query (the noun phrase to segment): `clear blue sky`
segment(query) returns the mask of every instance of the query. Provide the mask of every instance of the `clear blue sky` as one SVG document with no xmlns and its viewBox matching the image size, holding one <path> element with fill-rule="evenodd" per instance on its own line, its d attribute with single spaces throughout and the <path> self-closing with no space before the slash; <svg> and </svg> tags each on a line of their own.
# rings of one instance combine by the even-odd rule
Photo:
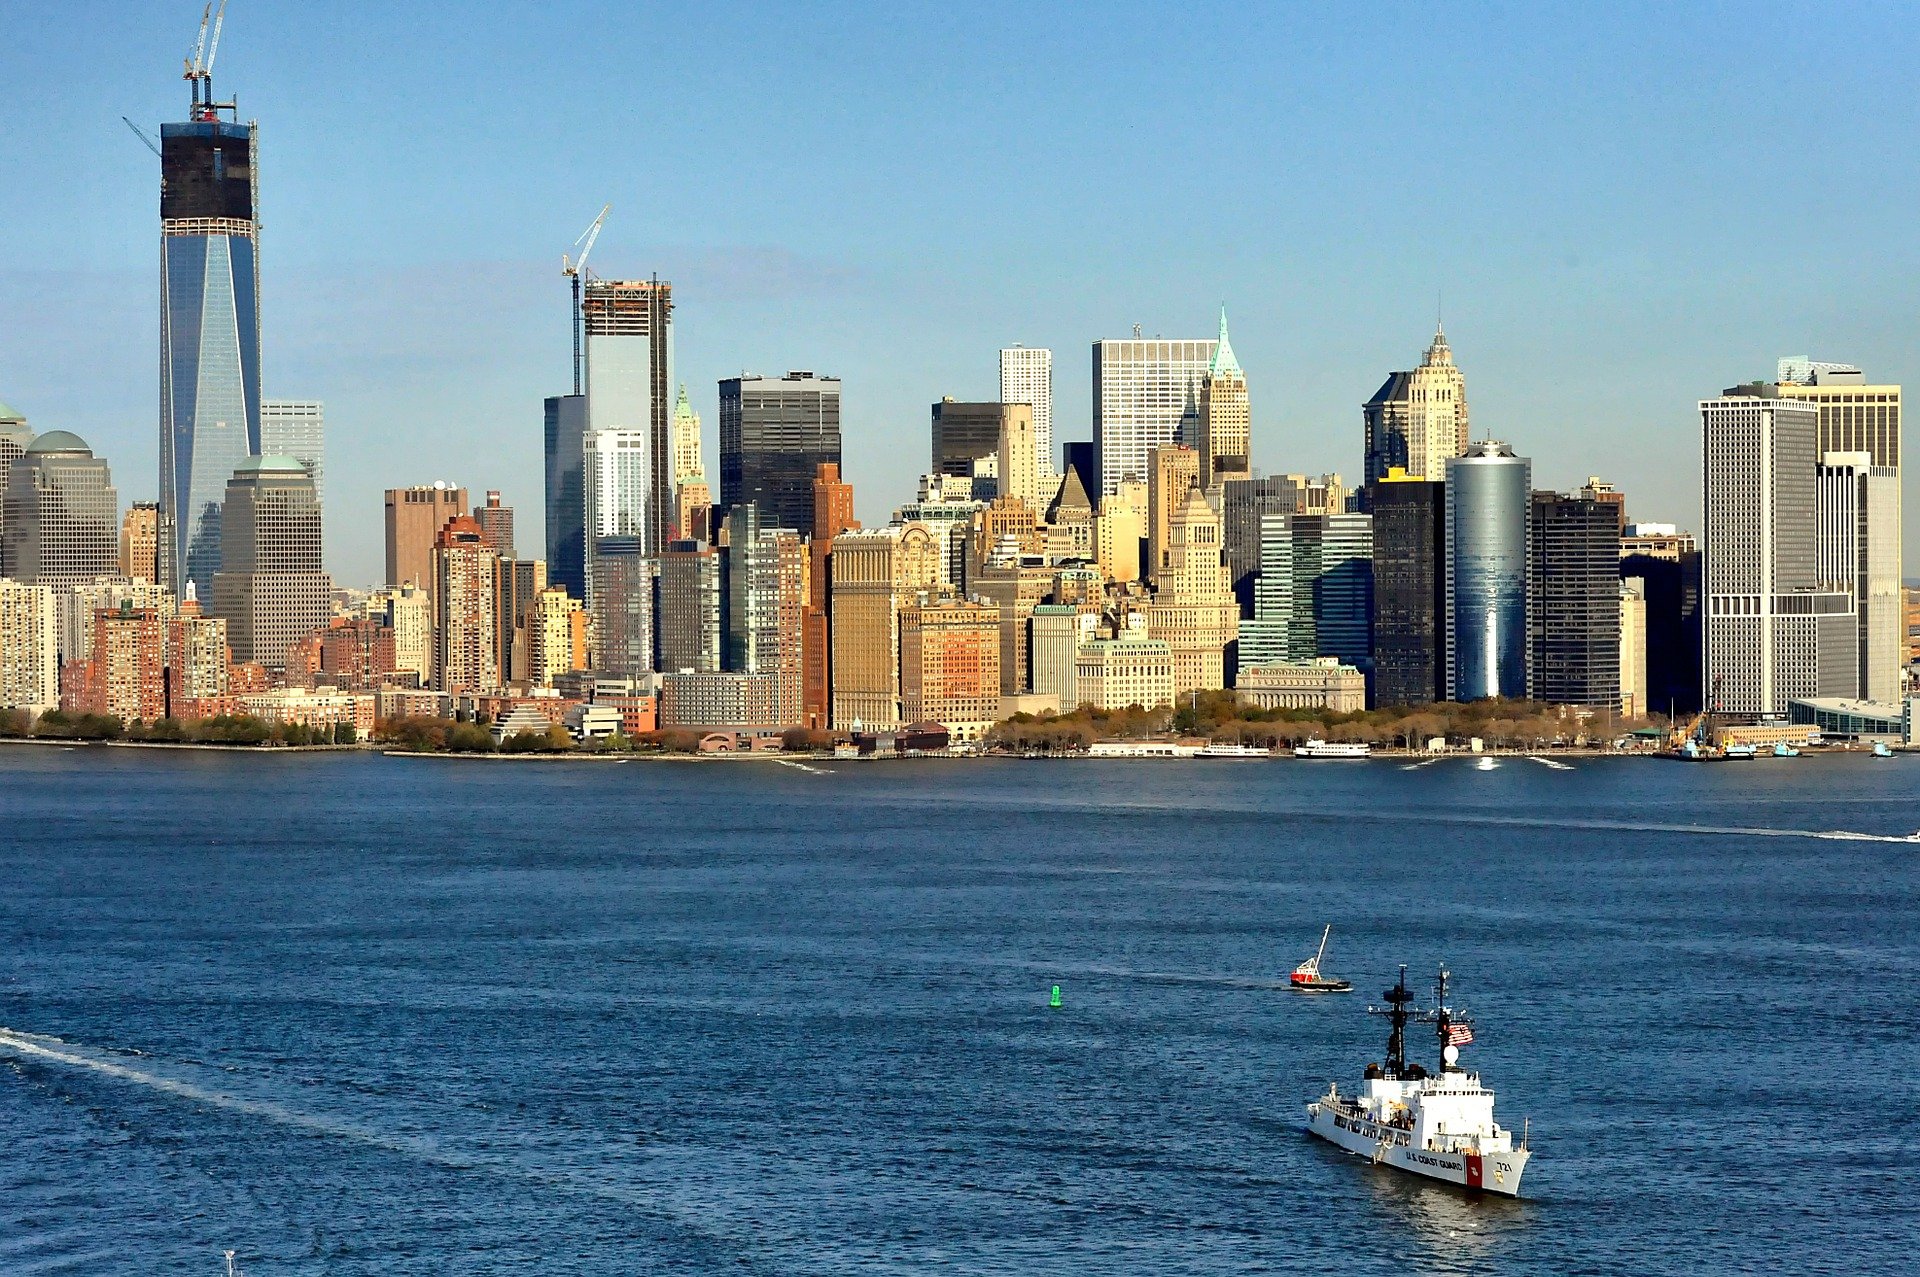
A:
<svg viewBox="0 0 1920 1277">
<path fill-rule="evenodd" d="M 266 393 L 328 403 L 328 566 L 348 584 L 379 577 L 381 488 L 442 478 L 502 491 L 519 510 L 523 553 L 539 547 L 541 397 L 568 388 L 567 300 L 558 258 L 605 201 L 615 206 L 593 262 L 604 275 L 660 274 L 676 284 L 677 369 L 706 421 L 708 468 L 715 473 L 716 378 L 805 367 L 844 378 L 847 464 L 863 520 L 881 521 L 926 466 L 928 403 L 941 396 L 992 398 L 997 347 L 1019 341 L 1056 350 L 1056 435 L 1090 436 L 1088 344 L 1130 331 L 1206 337 L 1224 300 L 1254 402 L 1254 463 L 1263 469 L 1359 472 L 1360 402 L 1425 347 L 1440 292 L 1478 434 L 1493 433 L 1535 458 L 1537 483 L 1567 488 L 1596 473 L 1624 485 L 1633 517 L 1697 524 L 1697 400 L 1796 353 L 1862 364 L 1875 380 L 1912 380 L 1920 251 L 1913 10 L 1905 5 L 1394 4 L 1152 5 L 324 5 L 232 0 L 215 85 L 261 123 Z M 193 0 L 16 6 L 0 60 L 13 117 L 0 143 L 0 394 L 40 429 L 73 428 L 110 458 L 124 501 L 155 494 L 158 338 L 157 163 L 120 122 L 180 119 L 187 97 L 178 69 L 200 15 Z"/>
</svg>

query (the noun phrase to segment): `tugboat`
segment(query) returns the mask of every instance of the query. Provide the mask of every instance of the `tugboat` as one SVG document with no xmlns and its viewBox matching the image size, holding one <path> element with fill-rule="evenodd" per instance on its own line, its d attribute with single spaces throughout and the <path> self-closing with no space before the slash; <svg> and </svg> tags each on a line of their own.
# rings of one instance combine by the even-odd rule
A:
<svg viewBox="0 0 1920 1277">
<path fill-rule="evenodd" d="M 1459 1068 L 1460 1048 L 1473 1042 L 1471 1020 L 1447 1006 L 1448 971 L 1439 971 L 1435 1009 L 1423 1011 L 1410 1008 L 1415 996 L 1406 986 L 1406 968 L 1402 965 L 1398 984 L 1384 993 L 1386 1008 L 1368 1007 L 1369 1013 L 1388 1017 L 1391 1027 L 1385 1064 L 1368 1065 L 1359 1095 L 1343 1095 L 1333 1083 L 1323 1097 L 1307 1105 L 1308 1131 L 1340 1147 L 1391 1168 L 1493 1194 L 1518 1197 L 1521 1178 L 1530 1156 L 1525 1133 L 1516 1145 L 1511 1132 L 1493 1121 L 1494 1093 L 1482 1087 L 1478 1075 Z M 1405 1030 L 1415 1019 L 1434 1022 L 1441 1049 L 1441 1068 L 1437 1077 L 1405 1057 Z"/>
<path fill-rule="evenodd" d="M 1326 976 L 1322 974 L 1320 966 L 1330 933 L 1330 923 L 1323 932 L 1323 937 L 1318 950 L 1314 956 L 1300 963 L 1290 975 L 1289 988 L 1295 991 L 1313 993 L 1350 992 L 1353 987 L 1350 981 Z"/>
</svg>

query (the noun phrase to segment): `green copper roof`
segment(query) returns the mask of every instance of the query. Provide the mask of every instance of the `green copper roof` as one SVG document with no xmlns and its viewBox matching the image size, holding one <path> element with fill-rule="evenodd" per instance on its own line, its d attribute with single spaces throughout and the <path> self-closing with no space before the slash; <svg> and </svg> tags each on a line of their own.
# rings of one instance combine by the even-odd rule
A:
<svg viewBox="0 0 1920 1277">
<path fill-rule="evenodd" d="M 25 420 L 24 416 L 3 401 L 0 401 L 0 422 L 21 422 Z"/>
<path fill-rule="evenodd" d="M 693 412 L 685 384 L 681 383 L 678 389 L 678 394 L 674 411 L 676 417 L 692 417 Z"/>
<path fill-rule="evenodd" d="M 1220 313 L 1219 332 L 1216 349 L 1208 369 L 1209 376 L 1220 376 L 1227 373 L 1244 379 L 1244 374 L 1234 355 L 1229 340 L 1226 310 L 1223 304 Z"/>
</svg>

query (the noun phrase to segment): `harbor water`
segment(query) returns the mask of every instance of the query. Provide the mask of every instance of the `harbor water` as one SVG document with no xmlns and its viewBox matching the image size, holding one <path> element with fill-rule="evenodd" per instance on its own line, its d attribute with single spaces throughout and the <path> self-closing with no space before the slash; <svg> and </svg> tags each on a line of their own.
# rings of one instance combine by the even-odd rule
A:
<svg viewBox="0 0 1920 1277">
<path fill-rule="evenodd" d="M 1217 761 L 629 762 L 490 761 L 20 746 L 0 758 L 0 1273 L 220 1274 L 228 1248 L 248 1274 L 543 1273 L 1870 1273 L 1909 1271 L 1920 1229 L 1920 1091 L 1911 1084 L 1920 992 L 1920 758 L 1814 757 L 1704 766 L 1577 758 L 1559 769 L 1534 763 Z M 1499 1120 L 1532 1135 L 1524 1201 L 1494 1200 L 1391 1174 L 1303 1134 L 1303 1104 L 1384 1054 L 1384 1025 L 1364 1012 L 1405 962 L 1422 990 L 1442 963 L 1477 1027 L 1464 1057 L 1498 1093 Z M 1284 985 L 1331 923 L 1326 973 L 1355 981 L 1351 995 L 1298 996 Z"/>
</svg>

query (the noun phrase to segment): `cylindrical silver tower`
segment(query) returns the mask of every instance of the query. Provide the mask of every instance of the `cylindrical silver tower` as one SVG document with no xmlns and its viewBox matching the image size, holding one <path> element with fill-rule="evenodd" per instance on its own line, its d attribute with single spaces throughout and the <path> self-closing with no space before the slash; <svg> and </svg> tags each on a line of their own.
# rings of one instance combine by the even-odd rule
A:
<svg viewBox="0 0 1920 1277">
<path fill-rule="evenodd" d="M 1503 443 L 1487 440 L 1472 443 L 1464 455 L 1446 461 L 1447 659 L 1449 700 L 1464 701 L 1493 697 L 1525 698 L 1529 693 L 1527 650 L 1529 501 L 1531 490 L 1531 463 Z"/>
</svg>

